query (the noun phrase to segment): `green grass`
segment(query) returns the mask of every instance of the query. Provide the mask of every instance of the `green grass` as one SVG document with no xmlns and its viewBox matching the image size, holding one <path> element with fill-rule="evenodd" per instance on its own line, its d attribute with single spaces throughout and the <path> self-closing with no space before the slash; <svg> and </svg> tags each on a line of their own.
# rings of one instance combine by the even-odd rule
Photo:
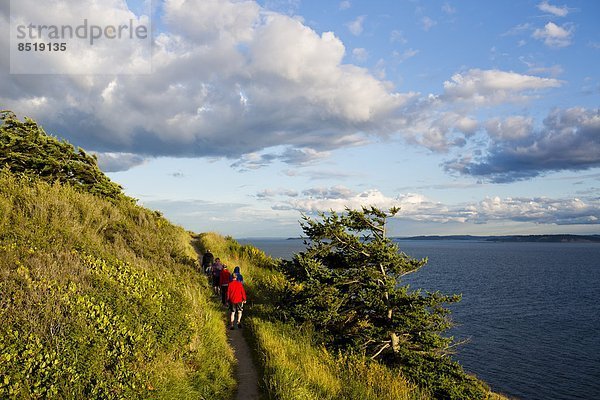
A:
<svg viewBox="0 0 600 400">
<path fill-rule="evenodd" d="M 412 385 L 408 384 L 400 374 L 375 362 L 359 357 L 336 355 L 329 353 L 325 348 L 314 345 L 311 340 L 310 333 L 303 332 L 282 323 L 269 322 L 253 316 L 250 323 L 260 350 L 262 364 L 265 371 L 265 385 L 269 394 L 269 398 L 287 400 L 303 399 L 310 400 L 326 399 L 403 400 L 430 399 L 427 395 Z"/>
<path fill-rule="evenodd" d="M 171 224 L 159 214 L 135 205 L 129 198 L 105 200 L 61 184 L 49 184 L 33 178 L 18 178 L 5 170 L 0 175 L 0 327 L 0 398 L 81 398 L 230 399 L 234 391 L 233 369 L 235 360 L 227 342 L 222 312 L 212 300 L 206 280 L 196 271 L 197 261 L 189 233 Z"/>
</svg>

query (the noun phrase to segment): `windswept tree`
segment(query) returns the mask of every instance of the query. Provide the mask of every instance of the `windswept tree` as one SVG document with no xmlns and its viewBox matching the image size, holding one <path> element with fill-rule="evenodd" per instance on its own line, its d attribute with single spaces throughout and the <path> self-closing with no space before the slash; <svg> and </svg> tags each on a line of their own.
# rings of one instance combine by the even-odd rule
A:
<svg viewBox="0 0 600 400">
<path fill-rule="evenodd" d="M 98 167 L 96 157 L 88 154 L 81 148 L 76 148 L 68 142 L 60 140 L 47 134 L 36 122 L 28 118 L 21 122 L 12 111 L 2 110 L 0 114 L 0 169 L 8 168 L 11 172 L 52 182 L 56 181 L 69 184 L 82 191 L 89 192 L 107 198 L 115 199 L 122 196 L 122 188 L 117 184 L 111 181 Z"/>
<path fill-rule="evenodd" d="M 460 366 L 447 356 L 454 345 L 453 338 L 441 336 L 451 325 L 448 309 L 443 305 L 461 300 L 460 296 L 411 291 L 408 285 L 401 285 L 402 277 L 421 268 L 428 261 L 415 259 L 400 251 L 399 247 L 386 234 L 386 220 L 399 213 L 398 207 L 385 212 L 374 207 L 364 208 L 360 210 L 346 209 L 346 213 L 320 213 L 318 220 L 303 216 L 302 226 L 305 236 L 306 250 L 295 255 L 293 260 L 284 263 L 283 269 L 288 278 L 288 286 L 283 300 L 285 317 L 314 326 L 324 344 L 330 348 L 357 352 L 390 365 L 397 366 L 413 381 L 432 390 L 436 398 L 485 398 L 485 389 L 480 382 L 466 375 Z"/>
</svg>

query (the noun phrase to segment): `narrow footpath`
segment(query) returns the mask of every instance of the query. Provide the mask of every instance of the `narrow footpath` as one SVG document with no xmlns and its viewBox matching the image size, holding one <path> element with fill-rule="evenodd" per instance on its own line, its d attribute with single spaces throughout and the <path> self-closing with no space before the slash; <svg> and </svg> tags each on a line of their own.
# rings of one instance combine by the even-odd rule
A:
<svg viewBox="0 0 600 400">
<path fill-rule="evenodd" d="M 251 351 L 242 331 L 244 329 L 228 330 L 228 335 L 231 345 L 234 350 L 235 356 L 238 362 L 237 367 L 237 372 L 236 376 L 238 384 L 236 400 L 256 400 L 260 399 L 258 387 L 258 374 L 252 359 Z"/>
<path fill-rule="evenodd" d="M 251 351 L 243 334 L 243 329 L 228 330 L 229 313 L 227 312 L 226 318 L 227 334 L 230 344 L 234 352 L 237 361 L 236 378 L 238 385 L 235 400 L 260 400 L 258 385 L 258 373 L 253 361 Z M 200 263 L 202 259 L 202 253 L 195 242 L 193 246 L 197 253 L 199 258 Z M 245 323 L 242 317 L 242 324 Z"/>
</svg>

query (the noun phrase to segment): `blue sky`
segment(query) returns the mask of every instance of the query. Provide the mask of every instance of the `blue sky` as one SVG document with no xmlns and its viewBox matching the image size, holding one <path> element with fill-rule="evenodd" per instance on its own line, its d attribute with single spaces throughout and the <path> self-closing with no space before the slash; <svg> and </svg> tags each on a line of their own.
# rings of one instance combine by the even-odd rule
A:
<svg viewBox="0 0 600 400">
<path fill-rule="evenodd" d="M 216 231 L 237 237 L 298 235 L 300 214 L 365 205 L 400 206 L 402 211 L 389 225 L 393 235 L 448 234 L 493 234 L 600 233 L 600 27 L 600 1 L 435 1 L 167 0 L 153 2 L 152 73 L 111 74 L 110 54 L 120 54 L 119 65 L 135 70 L 142 60 L 135 51 L 120 52 L 119 44 L 99 45 L 88 54 L 93 63 L 108 72 L 32 75 L 10 74 L 7 56 L 0 63 L 0 107 L 37 120 L 50 132 L 98 154 L 101 167 L 143 205 L 160 210 L 173 221 L 193 231 Z M 95 6 L 92 18 L 109 23 L 116 13 L 142 21 L 149 4 L 142 1 L 109 0 Z M 69 0 L 54 0 L 44 11 L 44 17 L 69 22 Z M 10 11 L 5 2 L 0 8 L 3 54 L 9 54 Z M 65 53 L 62 59 L 47 59 L 46 63 L 78 68 L 82 59 Z M 35 7 L 24 7 L 20 17 L 36 22 Z"/>
</svg>

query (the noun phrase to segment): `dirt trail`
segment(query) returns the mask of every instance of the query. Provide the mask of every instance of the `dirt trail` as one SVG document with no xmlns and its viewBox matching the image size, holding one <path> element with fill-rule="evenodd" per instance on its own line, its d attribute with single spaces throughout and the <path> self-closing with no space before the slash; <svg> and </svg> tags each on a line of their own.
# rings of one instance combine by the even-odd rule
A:
<svg viewBox="0 0 600 400">
<path fill-rule="evenodd" d="M 260 400 L 258 385 L 258 373 L 253 361 L 251 351 L 241 329 L 228 330 L 228 338 L 233 349 L 237 362 L 236 378 L 238 385 L 236 395 L 236 400 Z M 202 253 L 198 246 L 198 242 L 194 241 L 193 246 L 197 253 L 199 258 L 200 263 L 202 259 Z M 229 313 L 227 310 L 226 315 L 226 320 L 229 321 Z M 230 325 L 227 322 L 227 327 Z M 242 318 L 242 324 L 244 323 Z"/>
<path fill-rule="evenodd" d="M 231 345 L 234 350 L 236 358 L 238 362 L 237 369 L 237 375 L 238 387 L 236 396 L 236 400 L 258 400 L 260 397 L 258 387 L 258 374 L 253 362 L 250 349 L 244 336 L 241 329 L 234 330 L 228 330 L 228 335 Z"/>
</svg>

